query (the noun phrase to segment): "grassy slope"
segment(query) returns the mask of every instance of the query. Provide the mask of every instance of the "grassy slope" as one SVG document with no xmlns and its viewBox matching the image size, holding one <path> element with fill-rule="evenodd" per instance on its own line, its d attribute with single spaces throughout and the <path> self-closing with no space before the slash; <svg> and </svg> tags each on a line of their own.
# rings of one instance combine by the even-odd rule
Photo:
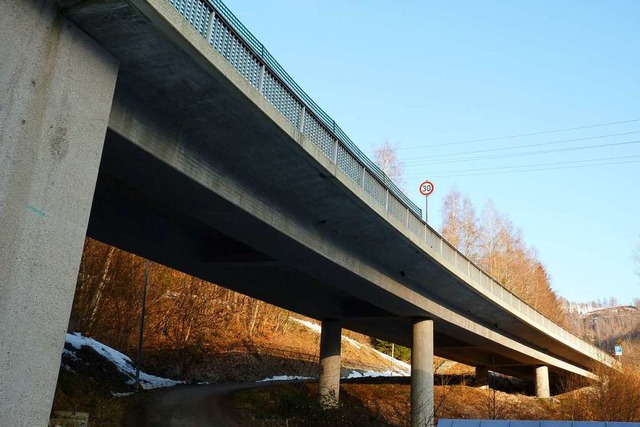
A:
<svg viewBox="0 0 640 427">
<path fill-rule="evenodd" d="M 228 398 L 228 406 L 241 425 L 282 426 L 314 426 L 335 425 L 358 426 L 364 425 L 397 426 L 409 426 L 409 400 L 410 386 L 405 384 L 342 384 L 341 389 L 341 405 L 339 409 L 327 412 L 321 410 L 315 400 L 316 386 L 311 384 L 296 385 L 286 384 L 263 389 L 238 392 Z M 438 418 L 505 419 L 561 419 L 562 405 L 559 401 L 542 400 L 522 395 L 516 395 L 465 386 L 435 386 L 435 399 Z"/>
</svg>

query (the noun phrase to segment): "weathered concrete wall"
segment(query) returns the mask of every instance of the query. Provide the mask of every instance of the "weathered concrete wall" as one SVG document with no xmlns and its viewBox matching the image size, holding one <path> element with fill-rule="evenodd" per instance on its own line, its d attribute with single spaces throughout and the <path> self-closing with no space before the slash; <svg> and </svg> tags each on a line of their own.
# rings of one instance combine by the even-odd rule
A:
<svg viewBox="0 0 640 427">
<path fill-rule="evenodd" d="M 0 0 L 0 326 L 0 426 L 46 426 L 51 407 L 65 332 L 70 310 L 117 73 L 117 63 L 74 25 L 62 17 L 47 0 Z"/>
</svg>

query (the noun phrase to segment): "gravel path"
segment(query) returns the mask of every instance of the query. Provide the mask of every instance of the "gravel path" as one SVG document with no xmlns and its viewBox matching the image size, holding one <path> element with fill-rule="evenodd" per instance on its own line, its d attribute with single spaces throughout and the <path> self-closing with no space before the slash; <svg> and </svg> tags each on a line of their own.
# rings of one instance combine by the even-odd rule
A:
<svg viewBox="0 0 640 427">
<path fill-rule="evenodd" d="M 183 427 L 239 426 L 240 424 L 227 416 L 221 405 L 222 397 L 234 391 L 239 390 L 265 386 L 265 384 L 245 383 L 243 384 L 217 385 L 202 385 L 178 386 L 149 392 L 149 396 L 141 402 L 133 415 L 129 418 L 130 426 L 149 427 Z"/>
</svg>

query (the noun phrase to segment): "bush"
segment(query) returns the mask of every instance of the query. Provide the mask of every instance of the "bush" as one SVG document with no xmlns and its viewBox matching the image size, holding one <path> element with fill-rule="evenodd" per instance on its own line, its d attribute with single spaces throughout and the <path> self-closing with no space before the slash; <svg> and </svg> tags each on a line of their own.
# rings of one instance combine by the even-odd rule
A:
<svg viewBox="0 0 640 427">
<path fill-rule="evenodd" d="M 594 381 L 589 385 L 572 393 L 563 400 L 564 417 L 571 420 L 604 421 L 635 422 L 640 421 L 640 372 L 630 366 L 623 366 L 618 369 L 610 367 L 602 367 L 595 368 L 594 373 L 599 377 L 599 381 Z"/>
<path fill-rule="evenodd" d="M 396 359 L 401 360 L 405 362 L 410 363 L 411 357 L 411 350 L 405 346 L 395 345 L 393 351 L 393 355 Z M 392 343 L 387 341 L 381 340 L 373 337 L 371 342 L 374 348 L 379 351 L 390 356 L 392 355 Z"/>
</svg>

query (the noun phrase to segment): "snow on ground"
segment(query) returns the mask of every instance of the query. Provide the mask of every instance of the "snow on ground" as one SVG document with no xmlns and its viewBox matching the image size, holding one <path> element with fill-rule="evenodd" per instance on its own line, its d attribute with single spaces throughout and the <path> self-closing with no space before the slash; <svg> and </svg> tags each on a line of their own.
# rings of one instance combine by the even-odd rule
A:
<svg viewBox="0 0 640 427">
<path fill-rule="evenodd" d="M 379 351 L 367 345 L 365 345 L 351 338 L 342 335 L 342 339 L 359 350 L 360 350 L 364 347 L 385 360 L 389 361 L 391 369 L 383 372 L 366 371 L 377 375 L 362 375 L 364 376 L 410 376 L 411 370 L 410 364 L 401 361 Z M 289 317 L 289 319 L 319 334 L 322 329 L 320 325 L 300 319 Z M 357 371 L 352 371 L 352 373 L 360 373 Z M 388 373 L 388 375 L 383 374 Z"/>
<path fill-rule="evenodd" d="M 264 382 L 279 381 L 300 380 L 308 380 L 315 379 L 311 377 L 299 376 L 298 376 L 276 375 L 278 376 L 276 376 L 271 377 L 267 378 L 257 381 L 258 382 Z"/>
<path fill-rule="evenodd" d="M 343 379 L 364 378 L 367 377 L 373 378 L 378 377 L 386 377 L 399 376 L 397 372 L 389 370 L 381 372 L 374 371 L 370 370 L 364 371 L 353 370 L 345 376 L 340 377 Z M 302 376 L 297 376 L 277 375 L 270 377 L 257 381 L 258 382 L 287 381 L 296 380 L 315 380 L 318 378 Z"/>
<path fill-rule="evenodd" d="M 112 396 L 117 398 L 122 397 L 126 397 L 131 395 L 135 393 L 136 392 L 113 392 L 112 390 L 111 394 Z"/>
<path fill-rule="evenodd" d="M 67 333 L 65 341 L 74 348 L 79 350 L 83 347 L 90 347 L 100 355 L 115 365 L 118 370 L 129 378 L 127 384 L 131 385 L 135 383 L 136 370 L 130 358 L 122 353 L 91 338 L 85 337 L 78 333 Z M 159 377 L 145 373 L 140 371 L 140 384 L 143 389 L 152 389 L 164 387 L 169 387 L 185 383 L 182 381 L 178 381 Z M 77 355 L 65 349 L 65 354 L 70 353 L 77 359 Z"/>
<path fill-rule="evenodd" d="M 289 317 L 289 319 L 306 327 L 309 329 L 313 330 L 314 332 L 321 333 L 321 329 L 322 329 L 320 325 L 307 321 L 300 319 Z"/>
<path fill-rule="evenodd" d="M 360 350 L 362 349 L 362 345 L 357 341 L 353 339 L 346 336 L 342 335 L 342 339 L 357 349 Z"/>
<path fill-rule="evenodd" d="M 387 360 L 392 364 L 394 372 L 399 373 L 405 376 L 410 376 L 411 370 L 411 365 L 407 363 L 397 359 L 393 358 L 390 356 L 375 349 L 371 348 L 369 349 L 378 355 L 383 358 Z"/>
<path fill-rule="evenodd" d="M 364 371 L 354 371 L 356 370 L 350 372 L 347 376 L 341 378 L 353 379 L 351 378 L 378 377 L 387 377 L 398 376 L 397 373 L 393 372 L 389 370 L 381 372 L 371 371 L 372 370 Z"/>
</svg>

